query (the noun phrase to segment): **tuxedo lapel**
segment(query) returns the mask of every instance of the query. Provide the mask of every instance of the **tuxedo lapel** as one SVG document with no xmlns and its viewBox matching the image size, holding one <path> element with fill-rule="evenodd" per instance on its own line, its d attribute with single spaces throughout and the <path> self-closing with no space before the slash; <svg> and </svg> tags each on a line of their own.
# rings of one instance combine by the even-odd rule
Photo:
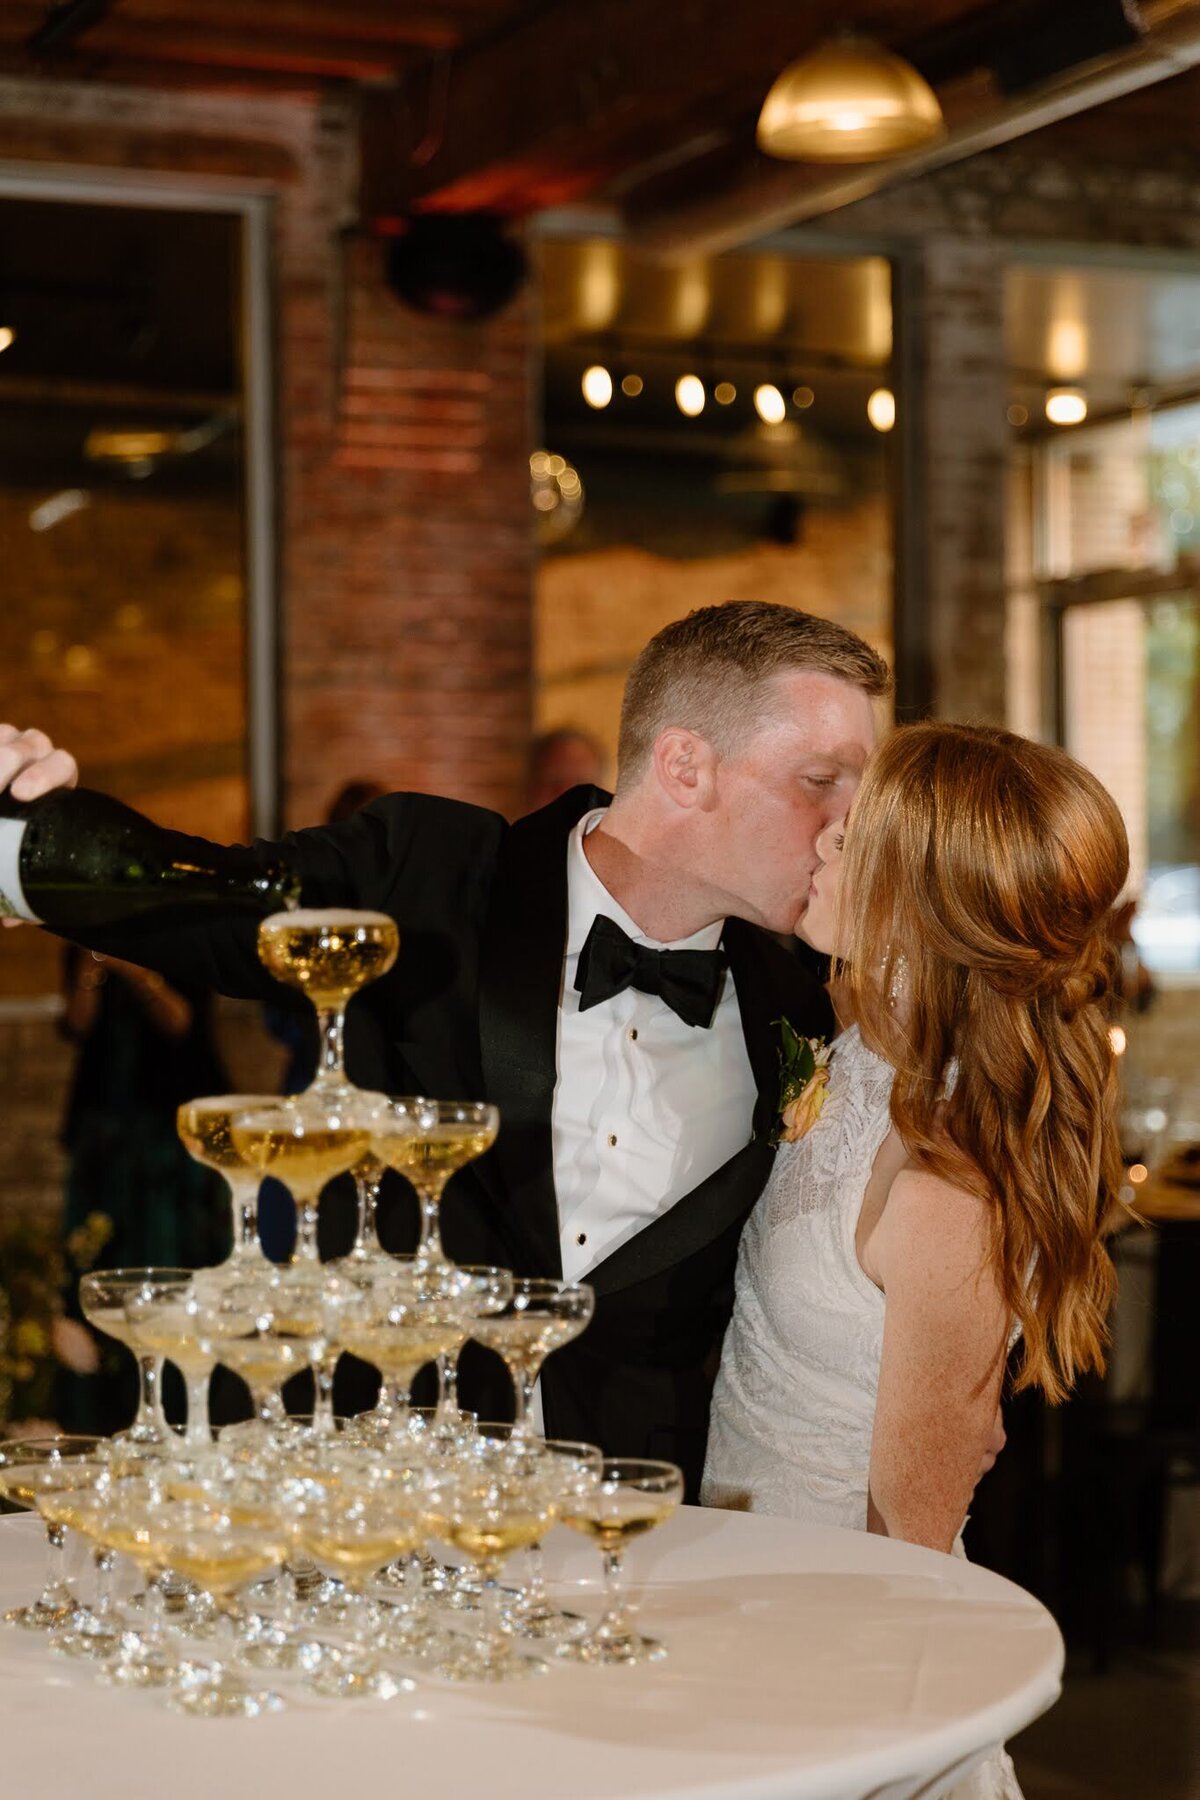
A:
<svg viewBox="0 0 1200 1800">
<path fill-rule="evenodd" d="M 800 965 L 792 954 L 746 923 L 730 918 L 721 937 L 736 990 L 746 1045 L 757 1092 L 752 1120 L 748 1122 L 749 1141 L 722 1166 L 647 1227 L 621 1245 L 587 1277 L 599 1294 L 608 1293 L 663 1273 L 703 1247 L 746 1216 L 766 1183 L 774 1153 L 768 1141 L 778 1109 L 779 1065 L 777 1020 L 784 1015 L 802 1035 L 829 1035 L 833 1016 L 824 990 Z"/>
<path fill-rule="evenodd" d="M 495 1148 L 478 1168 L 485 1183 L 500 1178 L 496 1196 L 530 1256 L 529 1267 L 539 1274 L 562 1274 L 551 1123 L 556 1074 L 558 1015 L 567 926 L 567 844 L 572 828 L 587 811 L 609 804 L 610 795 L 582 786 L 511 827 L 502 846 L 481 951 L 479 1016 L 484 1092 L 500 1109 L 501 1125 Z"/>
</svg>

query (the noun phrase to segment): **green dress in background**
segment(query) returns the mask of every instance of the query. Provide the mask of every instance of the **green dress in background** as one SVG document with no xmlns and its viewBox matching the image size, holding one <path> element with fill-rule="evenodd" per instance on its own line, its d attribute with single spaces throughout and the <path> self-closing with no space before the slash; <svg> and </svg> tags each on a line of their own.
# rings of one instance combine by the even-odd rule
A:
<svg viewBox="0 0 1200 1800">
<path fill-rule="evenodd" d="M 212 1042 L 210 1000 L 204 992 L 179 989 L 192 1007 L 192 1022 L 184 1035 L 174 1038 L 157 1027 L 128 984 L 114 970 L 103 986 L 94 1027 L 79 1043 L 79 1054 L 64 1118 L 63 1138 L 68 1164 L 63 1230 L 68 1247 L 77 1231 L 84 1237 L 108 1236 L 91 1267 L 201 1267 L 222 1259 L 229 1249 L 229 1209 L 223 1182 L 186 1155 L 176 1133 L 175 1112 L 184 1100 L 228 1091 L 228 1081 Z M 56 1416 L 65 1430 L 108 1433 L 129 1424 L 137 1401 L 137 1374 L 131 1355 L 110 1340 L 99 1340 L 101 1368 L 91 1376 L 60 1370 L 56 1395 Z M 63 1300 L 68 1317 L 78 1318 L 78 1269 L 68 1256 L 70 1274 Z M 67 954 L 68 989 L 79 958 L 88 954 L 71 948 Z M 177 1412 L 178 1397 L 167 1384 L 168 1412 Z"/>
</svg>

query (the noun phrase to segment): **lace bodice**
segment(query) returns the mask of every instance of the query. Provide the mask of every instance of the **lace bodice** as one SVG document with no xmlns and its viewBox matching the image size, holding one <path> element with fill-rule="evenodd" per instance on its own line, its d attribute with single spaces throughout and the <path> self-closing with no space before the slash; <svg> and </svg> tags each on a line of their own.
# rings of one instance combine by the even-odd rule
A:
<svg viewBox="0 0 1200 1800">
<path fill-rule="evenodd" d="M 769 1181 L 743 1232 L 737 1270 L 735 1303 L 714 1393 L 703 1501 L 864 1529 L 866 1524 L 868 1471 L 883 1334 L 884 1298 L 860 1268 L 855 1249 L 855 1230 L 873 1164 L 890 1126 L 889 1103 L 894 1071 L 865 1045 L 853 1026 L 835 1044 L 825 1105 L 811 1132 L 794 1144 L 780 1145 Z"/>
</svg>

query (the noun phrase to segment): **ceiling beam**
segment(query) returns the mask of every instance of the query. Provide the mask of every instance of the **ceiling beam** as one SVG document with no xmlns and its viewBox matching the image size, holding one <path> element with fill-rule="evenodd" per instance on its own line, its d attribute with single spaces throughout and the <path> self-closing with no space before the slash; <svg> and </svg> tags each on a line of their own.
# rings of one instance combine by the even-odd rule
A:
<svg viewBox="0 0 1200 1800">
<path fill-rule="evenodd" d="M 816 37 L 829 9 L 815 0 L 780 7 L 777 0 L 683 0 L 672 6 L 647 7 L 644 0 L 589 0 L 538 8 L 395 88 L 363 95 L 362 208 L 367 219 L 402 213 L 413 207 L 525 209 L 587 191 L 598 179 L 685 136 L 695 119 L 722 120 L 764 93 L 774 71 Z"/>
<path fill-rule="evenodd" d="M 1159 28 L 1135 46 L 1097 58 L 1009 101 L 990 100 L 948 118 L 948 135 L 928 147 L 882 162 L 829 171 L 819 165 L 774 162 L 756 155 L 735 180 L 714 192 L 710 182 L 685 202 L 676 197 L 643 210 L 632 195 L 626 207 L 629 240 L 643 251 L 667 261 L 720 253 L 867 198 L 902 181 L 921 176 L 1011 142 L 1076 115 L 1177 76 L 1200 64 L 1200 5 L 1179 6 L 1177 0 Z"/>
</svg>

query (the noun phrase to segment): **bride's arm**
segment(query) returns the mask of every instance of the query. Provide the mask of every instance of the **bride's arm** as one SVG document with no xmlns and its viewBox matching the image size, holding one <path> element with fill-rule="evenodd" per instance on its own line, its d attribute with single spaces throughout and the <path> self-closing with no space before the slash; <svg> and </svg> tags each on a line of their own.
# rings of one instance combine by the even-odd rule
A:
<svg viewBox="0 0 1200 1800">
<path fill-rule="evenodd" d="M 870 1464 L 869 1530 L 949 1551 L 962 1525 L 993 1436 L 1009 1325 L 989 1260 L 989 1216 L 983 1201 L 927 1173 L 906 1169 L 895 1177 L 880 1219 L 871 1234 L 863 1261 L 885 1293 L 884 1341 Z"/>
</svg>

